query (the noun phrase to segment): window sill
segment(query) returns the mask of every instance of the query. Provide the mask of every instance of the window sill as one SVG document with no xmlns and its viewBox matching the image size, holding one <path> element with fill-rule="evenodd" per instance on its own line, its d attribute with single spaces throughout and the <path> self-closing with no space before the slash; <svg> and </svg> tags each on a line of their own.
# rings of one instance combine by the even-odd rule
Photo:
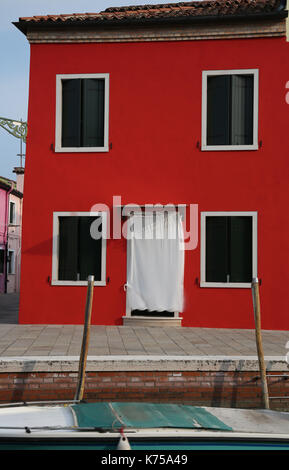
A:
<svg viewBox="0 0 289 470">
<path fill-rule="evenodd" d="M 89 282 L 85 281 L 66 281 L 52 280 L 51 283 L 51 285 L 62 286 L 87 286 Z M 94 284 L 94 286 L 106 286 L 106 281 L 95 281 Z"/>
<path fill-rule="evenodd" d="M 201 150 L 204 151 L 255 151 L 259 149 L 258 143 L 253 145 L 228 145 L 212 146 L 202 145 Z"/>
<path fill-rule="evenodd" d="M 102 147 L 60 147 L 56 146 L 55 149 L 55 153 L 96 153 L 107 152 L 109 151 L 109 147 L 108 146 Z"/>
<path fill-rule="evenodd" d="M 215 282 L 209 282 L 201 281 L 200 283 L 200 287 L 211 288 L 251 288 L 251 283 L 233 283 L 227 282 L 229 283 Z"/>
</svg>

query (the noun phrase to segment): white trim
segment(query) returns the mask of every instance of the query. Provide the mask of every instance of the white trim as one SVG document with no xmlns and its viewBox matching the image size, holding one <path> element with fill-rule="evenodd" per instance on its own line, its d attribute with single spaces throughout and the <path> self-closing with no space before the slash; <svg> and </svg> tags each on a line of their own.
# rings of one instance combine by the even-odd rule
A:
<svg viewBox="0 0 289 470">
<path fill-rule="evenodd" d="M 226 211 L 218 212 L 210 211 L 208 212 L 201 212 L 201 264 L 200 268 L 201 272 L 200 279 L 200 287 L 225 288 L 251 288 L 251 283 L 236 283 L 210 282 L 206 282 L 206 249 L 205 251 L 206 243 L 206 216 L 251 216 L 252 218 L 252 278 L 257 277 L 257 256 L 258 252 L 257 241 L 257 211 L 249 211 L 245 212 L 235 211 Z"/>
<path fill-rule="evenodd" d="M 258 150 L 258 114 L 259 92 L 259 69 L 239 69 L 237 70 L 219 70 L 203 71 L 202 74 L 202 145 L 201 147 L 202 151 L 231 151 Z M 235 74 L 243 74 L 241 75 L 249 74 L 254 76 L 253 109 L 253 145 L 219 145 L 217 146 L 207 145 L 207 76 L 228 75 L 233 75 Z"/>
<path fill-rule="evenodd" d="M 98 73 L 96 74 L 56 74 L 56 118 L 55 141 L 55 152 L 71 152 L 71 153 L 75 152 L 79 153 L 88 152 L 109 152 L 109 138 L 108 134 L 109 122 L 109 73 Z M 90 79 L 97 78 L 105 80 L 104 115 L 104 147 L 61 147 L 62 135 L 62 79 Z"/>
<path fill-rule="evenodd" d="M 107 224 L 107 212 L 53 212 L 53 237 L 52 260 L 52 276 L 51 283 L 52 285 L 67 286 L 87 286 L 88 282 L 86 281 L 68 281 L 58 280 L 58 264 L 59 242 L 59 217 L 62 216 L 92 216 L 90 217 L 101 216 L 102 218 L 102 240 L 101 273 L 101 281 L 94 281 L 94 286 L 106 286 L 106 240 L 107 236 L 106 232 Z"/>
</svg>

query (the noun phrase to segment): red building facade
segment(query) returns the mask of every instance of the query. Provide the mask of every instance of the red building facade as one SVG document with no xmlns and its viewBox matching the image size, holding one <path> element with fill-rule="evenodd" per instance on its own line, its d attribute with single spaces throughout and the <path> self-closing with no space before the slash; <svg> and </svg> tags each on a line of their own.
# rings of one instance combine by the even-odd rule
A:
<svg viewBox="0 0 289 470">
<path fill-rule="evenodd" d="M 288 190 L 288 105 L 286 101 L 286 84 L 289 79 L 288 50 L 285 29 L 286 7 L 281 0 L 263 1 L 238 0 L 234 2 L 192 2 L 179 4 L 115 8 L 96 14 L 22 18 L 16 25 L 27 37 L 31 45 L 31 59 L 25 193 L 23 220 L 22 269 L 19 322 L 26 323 L 76 324 L 83 322 L 87 275 L 95 274 L 95 284 L 92 323 L 110 325 L 176 324 L 186 326 L 221 328 L 252 328 L 254 324 L 251 289 L 252 277 L 261 278 L 262 326 L 266 329 L 289 329 L 288 308 L 288 239 L 289 225 L 287 212 Z M 121 231 L 129 219 L 126 212 L 128 203 L 140 206 L 160 204 L 177 206 L 178 214 L 183 214 L 191 242 L 187 237 L 183 257 L 177 258 L 178 268 L 166 267 L 171 245 L 160 259 L 156 245 L 139 255 Z M 139 256 L 136 266 L 148 264 L 140 295 L 133 307 L 128 304 L 129 288 L 128 274 L 134 256 Z M 87 235 L 92 223 L 106 227 L 110 237 L 96 239 Z M 168 293 L 178 294 L 179 282 L 183 291 L 180 308 L 177 300 L 158 300 L 167 285 Z M 157 301 L 150 303 L 150 289 L 155 290 Z"/>
</svg>

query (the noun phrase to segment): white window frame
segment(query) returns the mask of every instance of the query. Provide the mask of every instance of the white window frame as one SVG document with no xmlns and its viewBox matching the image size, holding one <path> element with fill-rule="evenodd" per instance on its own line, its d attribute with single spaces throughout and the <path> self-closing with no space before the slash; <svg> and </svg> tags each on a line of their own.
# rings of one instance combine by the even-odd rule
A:
<svg viewBox="0 0 289 470">
<path fill-rule="evenodd" d="M 217 70 L 203 71 L 202 74 L 202 144 L 201 149 L 204 151 L 233 151 L 237 150 L 241 151 L 248 150 L 258 150 L 258 114 L 259 92 L 259 69 L 239 69 L 237 70 Z M 253 99 L 253 144 L 249 145 L 207 145 L 207 80 L 208 76 L 229 75 L 241 75 L 249 74 L 254 76 Z"/>
<path fill-rule="evenodd" d="M 9 204 L 9 225 L 15 225 L 16 223 L 16 205 L 15 201 L 11 201 L 10 199 Z M 11 208 L 11 204 L 15 205 L 14 206 L 13 216 L 13 220 L 14 221 L 10 222 Z"/>
<path fill-rule="evenodd" d="M 109 121 L 109 73 L 98 73 L 96 74 L 56 74 L 56 118 L 55 141 L 55 152 L 78 152 L 76 153 L 85 152 L 109 152 L 109 139 L 108 135 Z M 62 80 L 69 79 L 105 79 L 104 113 L 104 147 L 62 147 Z"/>
<path fill-rule="evenodd" d="M 10 273 L 8 268 L 9 264 L 8 262 L 7 264 L 7 275 L 15 275 L 15 250 L 13 249 L 8 249 L 8 257 L 10 257 L 10 261 L 11 271 Z M 12 252 L 12 258 L 11 256 L 10 252 L 11 254 Z"/>
<path fill-rule="evenodd" d="M 257 211 L 239 212 L 223 211 L 225 212 L 216 212 L 210 211 L 208 212 L 201 212 L 201 266 L 200 268 L 201 272 L 200 287 L 228 288 L 251 288 L 251 283 L 236 283 L 230 282 L 226 283 L 222 282 L 206 282 L 206 216 L 223 216 L 251 216 L 252 218 L 252 279 L 257 277 L 257 259 L 258 255 L 257 238 Z"/>
<path fill-rule="evenodd" d="M 102 218 L 102 243 L 101 274 L 101 281 L 94 281 L 94 286 L 106 286 L 106 253 L 107 213 L 103 211 L 104 212 L 53 212 L 53 237 L 52 260 L 52 276 L 51 283 L 52 285 L 67 286 L 87 286 L 88 282 L 86 281 L 58 280 L 59 240 L 59 217 L 72 216 L 92 216 L 90 217 L 101 216 Z"/>
</svg>

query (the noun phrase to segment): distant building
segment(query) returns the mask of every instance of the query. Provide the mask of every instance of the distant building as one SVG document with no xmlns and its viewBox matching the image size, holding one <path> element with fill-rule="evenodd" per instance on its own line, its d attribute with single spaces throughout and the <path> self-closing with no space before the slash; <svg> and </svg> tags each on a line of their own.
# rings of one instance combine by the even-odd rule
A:
<svg viewBox="0 0 289 470">
<path fill-rule="evenodd" d="M 23 193 L 23 185 L 24 169 L 17 168 L 13 170 L 17 173 L 17 182 L 0 176 L 0 294 L 6 293 L 19 292 L 20 288 L 20 274 L 21 252 L 21 237 L 22 215 Z"/>
</svg>

